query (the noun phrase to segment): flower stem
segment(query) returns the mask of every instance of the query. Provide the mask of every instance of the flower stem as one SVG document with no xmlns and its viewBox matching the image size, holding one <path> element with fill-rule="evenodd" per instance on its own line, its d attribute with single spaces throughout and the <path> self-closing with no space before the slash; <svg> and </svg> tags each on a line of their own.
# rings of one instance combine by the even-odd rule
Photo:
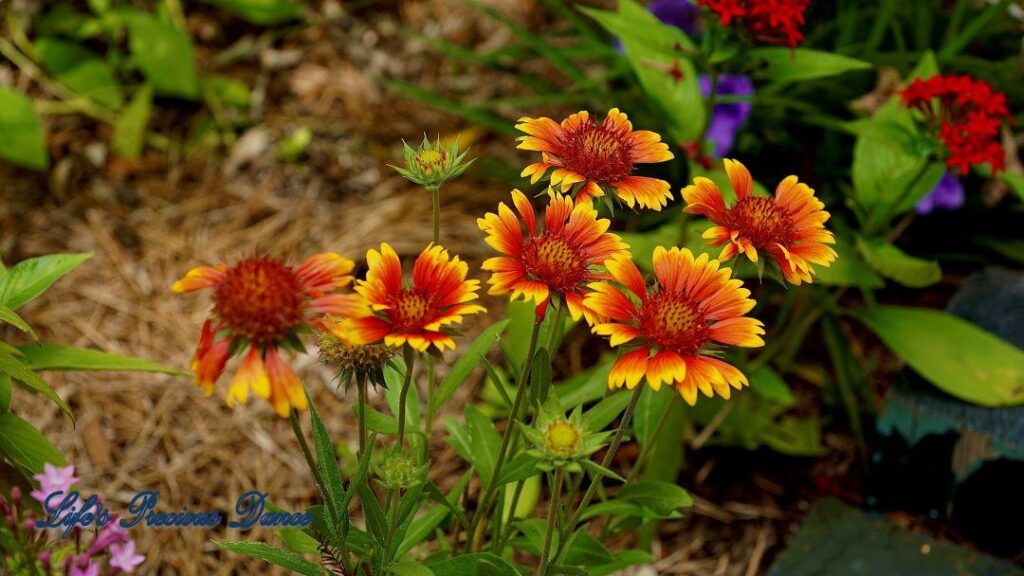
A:
<svg viewBox="0 0 1024 576">
<path fill-rule="evenodd" d="M 625 484 L 631 483 L 645 466 L 654 452 L 655 440 L 659 435 L 662 429 L 666 423 L 674 405 L 674 399 L 676 395 L 672 394 L 668 400 L 664 403 L 658 420 L 654 429 L 648 436 L 648 440 L 643 446 L 634 466 L 626 477 Z"/>
<path fill-rule="evenodd" d="M 603 476 L 602 472 L 597 472 L 593 476 L 587 490 L 569 521 L 565 526 L 562 532 L 558 549 L 550 562 L 556 562 L 564 550 L 567 538 L 575 528 L 587 506 L 596 493 Z M 643 388 L 642 386 L 637 386 L 620 420 L 617 430 L 601 464 L 602 468 L 609 467 L 631 421 Z"/>
<path fill-rule="evenodd" d="M 398 426 L 396 448 L 402 449 L 404 442 L 405 429 L 406 425 L 407 399 L 412 380 L 412 375 L 415 362 L 415 352 L 408 344 L 404 348 L 404 358 L 406 366 L 406 371 L 399 397 L 398 420 Z"/>
<path fill-rule="evenodd" d="M 427 189 L 431 192 L 432 198 L 433 228 L 433 242 L 435 245 L 439 244 L 440 236 L 440 201 L 439 192 L 440 188 L 436 186 L 432 186 Z"/>
<path fill-rule="evenodd" d="M 359 411 L 358 425 L 359 431 L 359 456 L 362 457 L 366 448 L 367 438 L 366 416 L 367 404 L 367 399 L 366 380 L 360 377 L 357 382 Z"/>
<path fill-rule="evenodd" d="M 495 487 L 508 453 L 510 444 L 517 431 L 516 423 L 529 385 L 529 377 L 537 347 L 538 339 L 541 323 L 540 319 L 535 319 L 526 356 L 518 379 L 516 393 L 510 412 L 508 423 L 504 431 L 502 442 L 491 479 L 483 494 L 480 507 L 474 515 L 470 532 L 474 540 L 472 549 L 476 550 L 479 542 L 475 541 L 479 536 L 478 527 L 481 518 L 486 517 L 496 494 Z"/>
<path fill-rule="evenodd" d="M 557 528 L 556 526 L 557 514 L 562 490 L 563 478 L 563 470 L 559 467 L 555 472 L 553 483 L 551 499 L 549 505 L 545 538 L 540 564 L 537 572 L 537 576 L 546 576 L 551 548 L 554 534 Z"/>
</svg>

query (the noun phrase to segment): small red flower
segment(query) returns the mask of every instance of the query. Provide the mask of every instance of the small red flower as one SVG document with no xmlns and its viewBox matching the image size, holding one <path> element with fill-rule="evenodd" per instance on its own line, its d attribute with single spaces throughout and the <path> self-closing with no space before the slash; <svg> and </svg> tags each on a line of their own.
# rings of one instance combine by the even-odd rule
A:
<svg viewBox="0 0 1024 576">
<path fill-rule="evenodd" d="M 901 100 L 905 107 L 918 110 L 924 115 L 925 121 L 943 143 L 948 153 L 946 160 L 948 166 L 966 174 L 972 165 L 988 163 L 994 172 L 1005 170 L 1005 153 L 1000 142 L 999 134 L 1002 123 L 1010 118 L 1005 95 L 992 89 L 988 83 L 966 76 L 936 75 L 926 79 L 916 79 L 902 91 Z"/>
<path fill-rule="evenodd" d="M 729 26 L 734 20 L 738 20 L 757 39 L 768 43 L 783 44 L 793 47 L 803 40 L 802 26 L 805 22 L 805 13 L 810 5 L 810 0 L 698 0 L 698 5 L 706 7 L 716 14 L 724 26 Z"/>
</svg>

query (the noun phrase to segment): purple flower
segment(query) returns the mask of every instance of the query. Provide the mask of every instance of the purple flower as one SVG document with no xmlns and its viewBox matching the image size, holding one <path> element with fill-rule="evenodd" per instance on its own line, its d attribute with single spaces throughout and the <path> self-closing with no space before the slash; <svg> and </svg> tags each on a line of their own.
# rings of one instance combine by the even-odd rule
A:
<svg viewBox="0 0 1024 576">
<path fill-rule="evenodd" d="M 918 214 L 927 214 L 938 208 L 949 211 L 956 210 L 964 204 L 964 188 L 958 177 L 953 172 L 946 171 L 933 190 L 916 204 L 915 209 Z"/>
<path fill-rule="evenodd" d="M 73 564 L 70 569 L 68 576 L 100 576 L 100 566 L 90 560 L 89 560 L 87 565 L 83 568 L 77 563 Z"/>
<path fill-rule="evenodd" d="M 122 526 L 115 515 L 110 521 L 102 530 L 95 539 L 88 549 L 88 553 L 93 554 L 99 553 L 109 547 L 113 550 L 113 546 L 130 540 L 125 530 Z"/>
<path fill-rule="evenodd" d="M 750 115 L 752 108 L 751 101 L 745 101 L 717 103 L 714 107 L 708 128 L 706 138 L 715 143 L 713 155 L 719 158 L 723 157 L 732 149 L 736 134 Z M 752 80 L 749 76 L 741 75 L 721 74 L 716 89 L 717 97 L 726 96 L 747 96 L 754 94 L 754 88 Z M 699 78 L 700 91 L 705 98 L 709 97 L 711 90 L 711 77 L 702 74 Z"/>
<path fill-rule="evenodd" d="M 33 499 L 45 504 L 46 499 L 52 494 L 58 492 L 68 493 L 72 486 L 80 480 L 74 476 L 75 467 L 72 464 L 64 468 L 58 468 L 47 462 L 44 466 L 44 473 L 32 476 L 40 483 L 40 489 L 34 491 L 30 494 Z"/>
<path fill-rule="evenodd" d="M 145 560 L 145 555 L 135 554 L 135 542 L 129 539 L 125 544 L 121 545 L 118 544 L 112 545 L 110 549 L 111 553 L 110 566 L 123 572 L 130 573 Z"/>
<path fill-rule="evenodd" d="M 688 35 L 694 35 L 697 30 L 697 21 L 700 11 L 698 7 L 688 0 L 655 0 L 648 5 L 648 10 L 664 23 L 674 26 L 682 30 Z"/>
</svg>

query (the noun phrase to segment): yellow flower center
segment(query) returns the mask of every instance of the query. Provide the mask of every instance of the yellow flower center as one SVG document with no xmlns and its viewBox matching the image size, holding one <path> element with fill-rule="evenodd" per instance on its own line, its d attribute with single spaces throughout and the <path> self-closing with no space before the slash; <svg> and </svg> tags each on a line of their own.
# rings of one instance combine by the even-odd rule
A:
<svg viewBox="0 0 1024 576">
<path fill-rule="evenodd" d="M 581 443 L 581 431 L 573 424 L 567 420 L 561 420 L 548 426 L 544 434 L 545 446 L 548 451 L 559 457 L 565 458 L 574 455 L 579 451 Z"/>
<path fill-rule="evenodd" d="M 447 155 L 443 150 L 433 149 L 426 149 L 417 153 L 416 158 L 416 162 L 420 169 L 428 174 L 440 171 L 446 159 Z"/>
</svg>

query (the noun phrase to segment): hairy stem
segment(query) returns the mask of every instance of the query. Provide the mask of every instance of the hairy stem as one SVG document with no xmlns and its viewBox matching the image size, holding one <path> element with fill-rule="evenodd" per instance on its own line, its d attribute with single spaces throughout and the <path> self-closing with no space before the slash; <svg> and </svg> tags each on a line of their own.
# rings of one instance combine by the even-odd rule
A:
<svg viewBox="0 0 1024 576">
<path fill-rule="evenodd" d="M 546 576 L 548 565 L 549 567 L 549 558 L 554 535 L 557 528 L 556 524 L 563 481 L 563 470 L 559 467 L 555 472 L 553 483 L 551 499 L 549 505 L 545 538 L 540 564 L 537 572 L 537 576 Z"/>
</svg>

